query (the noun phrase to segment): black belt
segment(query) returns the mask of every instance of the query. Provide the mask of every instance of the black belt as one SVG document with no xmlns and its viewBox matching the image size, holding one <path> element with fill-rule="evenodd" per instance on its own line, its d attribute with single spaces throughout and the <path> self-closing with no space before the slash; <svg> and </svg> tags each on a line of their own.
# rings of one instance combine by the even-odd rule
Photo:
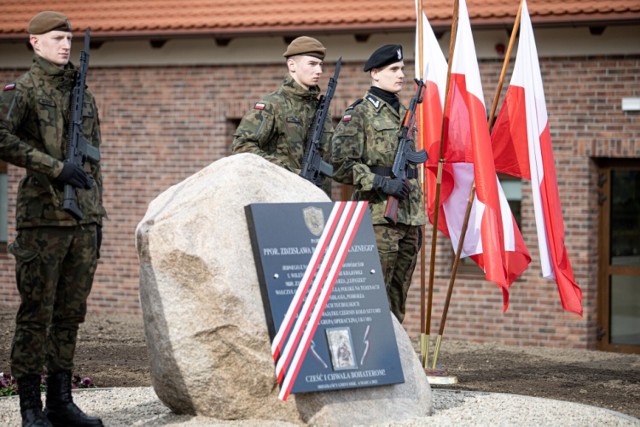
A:
<svg viewBox="0 0 640 427">
<path fill-rule="evenodd" d="M 392 167 L 373 166 L 369 166 L 369 169 L 374 173 L 386 177 L 392 176 Z M 410 168 L 407 172 L 406 178 L 411 179 L 416 179 L 418 176 L 418 171 L 414 168 Z"/>
</svg>

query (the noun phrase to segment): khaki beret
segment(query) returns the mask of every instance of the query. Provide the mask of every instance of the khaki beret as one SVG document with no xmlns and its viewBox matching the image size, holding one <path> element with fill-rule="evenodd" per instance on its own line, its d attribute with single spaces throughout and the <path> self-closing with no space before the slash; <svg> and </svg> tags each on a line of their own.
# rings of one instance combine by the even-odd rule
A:
<svg viewBox="0 0 640 427">
<path fill-rule="evenodd" d="M 365 72 L 375 68 L 381 68 L 387 65 L 404 60 L 403 59 L 403 51 L 401 45 L 393 44 L 389 44 L 381 47 L 374 51 L 367 61 L 364 67 Z"/>
<path fill-rule="evenodd" d="M 27 30 L 29 34 L 40 35 L 54 30 L 72 32 L 69 19 L 63 14 L 53 11 L 45 11 L 37 14 L 31 19 L 28 25 Z"/>
<path fill-rule="evenodd" d="M 313 38 L 305 36 L 301 36 L 293 40 L 289 45 L 283 56 L 287 58 L 296 55 L 307 55 L 315 57 L 322 60 L 325 56 L 326 48 L 317 40 Z"/>
</svg>

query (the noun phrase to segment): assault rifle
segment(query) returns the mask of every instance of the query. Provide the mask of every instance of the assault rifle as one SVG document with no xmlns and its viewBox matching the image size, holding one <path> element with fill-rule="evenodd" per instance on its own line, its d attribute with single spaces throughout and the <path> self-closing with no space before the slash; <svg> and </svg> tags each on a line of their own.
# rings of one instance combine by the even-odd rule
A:
<svg viewBox="0 0 640 427">
<path fill-rule="evenodd" d="M 326 94 L 320 97 L 319 103 L 315 113 L 308 139 L 304 156 L 302 161 L 301 176 L 313 183 L 317 186 L 321 187 L 324 177 L 331 177 L 333 173 L 333 169 L 332 165 L 324 161 L 321 157 L 319 151 L 322 134 L 324 130 L 325 121 L 329 110 L 330 104 L 336 88 L 341 66 L 341 57 L 337 60 L 334 76 L 330 78 Z"/>
<path fill-rule="evenodd" d="M 407 178 L 407 174 L 410 164 L 415 164 L 424 163 L 428 158 L 426 151 L 423 149 L 419 151 L 413 151 L 411 145 L 416 118 L 416 109 L 418 104 L 422 102 L 424 84 L 423 80 L 415 79 L 418 86 L 416 94 L 412 99 L 405 115 L 400 133 L 398 146 L 391 172 L 392 178 L 399 178 L 403 180 Z M 399 200 L 391 194 L 388 198 L 384 216 L 387 221 L 395 225 L 397 220 Z"/>
<path fill-rule="evenodd" d="M 82 131 L 83 113 L 83 104 L 85 92 L 85 88 L 86 76 L 88 71 L 90 40 L 90 31 L 87 27 L 84 40 L 85 44 L 84 50 L 81 52 L 79 66 L 71 96 L 71 102 L 68 135 L 68 141 L 65 161 L 84 168 L 85 160 L 90 159 L 96 162 L 100 160 L 100 154 L 98 149 L 88 143 L 84 136 Z M 65 184 L 64 188 L 63 209 L 70 214 L 77 220 L 81 220 L 84 216 L 77 203 L 77 197 L 76 190 L 71 184 Z"/>
</svg>

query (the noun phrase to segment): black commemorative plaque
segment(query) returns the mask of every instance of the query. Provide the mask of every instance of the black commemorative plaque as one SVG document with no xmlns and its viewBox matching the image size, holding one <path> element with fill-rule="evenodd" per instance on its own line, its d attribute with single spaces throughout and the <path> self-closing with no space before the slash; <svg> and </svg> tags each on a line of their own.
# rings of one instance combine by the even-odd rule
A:
<svg viewBox="0 0 640 427">
<path fill-rule="evenodd" d="M 273 345 L 278 344 L 274 357 L 282 394 L 283 387 L 289 387 L 286 394 L 386 385 L 405 382 L 403 375 L 369 211 L 364 202 L 253 204 L 245 207 L 269 333 Z M 290 345 L 290 352 L 286 352 L 286 344 Z M 300 328 L 296 334 L 295 324 Z"/>
</svg>

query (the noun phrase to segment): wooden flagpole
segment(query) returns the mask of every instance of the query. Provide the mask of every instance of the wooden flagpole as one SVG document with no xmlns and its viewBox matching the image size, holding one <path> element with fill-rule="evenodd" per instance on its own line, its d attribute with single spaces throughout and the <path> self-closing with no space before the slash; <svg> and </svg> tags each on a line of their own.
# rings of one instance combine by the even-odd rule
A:
<svg viewBox="0 0 640 427">
<path fill-rule="evenodd" d="M 443 335 L 450 301 L 454 285 L 463 245 L 465 239 L 476 188 L 474 180 L 469 196 L 459 242 L 457 247 L 450 277 L 446 299 L 439 327 L 439 332 L 436 341 L 432 364 L 432 368 L 435 369 Z M 504 60 L 497 88 L 495 93 L 492 107 L 488 121 L 491 128 L 495 119 L 495 114 L 502 89 L 507 68 L 510 60 L 511 54 L 520 23 L 523 1 L 521 0 L 507 50 Z"/>
<path fill-rule="evenodd" d="M 445 125 L 445 115 L 448 102 L 450 81 L 451 77 L 452 61 L 457 31 L 459 0 L 454 0 L 454 6 L 452 20 L 447 76 L 441 128 L 439 152 L 439 160 L 437 174 L 435 197 L 435 209 L 432 228 L 431 253 L 429 277 L 428 298 L 426 313 L 425 329 L 426 339 L 424 363 L 424 368 L 428 368 L 428 358 L 430 339 L 431 320 L 434 284 L 435 260 L 438 227 L 439 207 L 443 167 L 444 162 L 443 153 L 444 149 L 443 144 Z"/>
<path fill-rule="evenodd" d="M 421 257 L 420 295 L 421 330 L 420 337 L 421 361 L 424 363 L 426 357 L 426 335 L 424 327 L 425 323 L 425 304 L 426 276 L 425 269 L 426 265 L 425 244 L 423 237 L 420 245 Z M 419 58 L 418 65 L 419 69 L 418 74 L 420 80 L 423 80 L 427 76 L 423 76 L 424 69 L 423 40 L 424 31 L 423 26 L 423 0 L 418 0 L 417 15 L 418 57 Z M 423 162 L 420 169 L 420 181 L 422 189 L 422 205 L 425 210 L 425 216 L 427 216 L 425 198 L 426 192 L 425 165 Z M 420 110 L 420 117 L 423 117 L 424 111 L 424 103 L 420 103 L 418 107 Z M 421 134 L 419 140 L 424 142 L 423 137 L 424 133 L 421 125 L 418 130 Z M 421 226 L 421 235 L 424 236 L 425 226 Z"/>
<path fill-rule="evenodd" d="M 491 130 L 494 123 L 498 103 L 503 86 L 505 74 L 510 60 L 512 50 L 515 43 L 516 34 L 518 33 L 520 23 L 523 4 L 523 0 L 521 0 L 519 6 L 516 18 L 508 46 L 503 63 L 503 65 L 499 79 L 498 86 L 495 93 L 491 111 L 489 117 L 489 126 Z"/>
</svg>

